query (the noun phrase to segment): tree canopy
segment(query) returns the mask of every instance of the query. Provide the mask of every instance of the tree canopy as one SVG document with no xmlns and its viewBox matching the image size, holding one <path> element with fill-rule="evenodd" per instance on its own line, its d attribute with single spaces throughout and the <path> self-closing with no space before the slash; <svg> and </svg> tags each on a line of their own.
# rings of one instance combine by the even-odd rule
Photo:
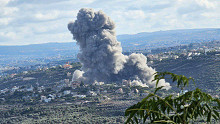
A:
<svg viewBox="0 0 220 124">
<path fill-rule="evenodd" d="M 163 86 L 159 87 L 157 87 L 159 80 L 167 78 L 167 77 L 171 79 L 172 81 L 177 83 L 177 88 L 179 88 L 182 92 L 184 87 L 188 86 L 190 81 L 194 82 L 194 80 L 190 77 L 188 78 L 183 75 L 178 75 L 168 72 L 156 72 L 155 76 L 153 81 L 156 81 L 156 87 L 153 93 L 149 93 L 149 95 L 136 104 L 128 108 L 125 112 L 125 116 L 127 116 L 127 119 L 125 123 L 174 123 L 174 124 L 178 123 L 185 124 L 192 123 L 199 120 L 206 122 L 212 122 L 212 118 L 213 119 L 218 122 L 220 118 L 219 114 L 220 106 L 220 101 L 218 98 L 214 98 L 210 95 L 204 92 L 197 88 L 194 90 L 183 93 L 178 96 L 179 95 L 168 95 L 164 97 L 157 95 L 158 90 L 162 90 Z"/>
</svg>

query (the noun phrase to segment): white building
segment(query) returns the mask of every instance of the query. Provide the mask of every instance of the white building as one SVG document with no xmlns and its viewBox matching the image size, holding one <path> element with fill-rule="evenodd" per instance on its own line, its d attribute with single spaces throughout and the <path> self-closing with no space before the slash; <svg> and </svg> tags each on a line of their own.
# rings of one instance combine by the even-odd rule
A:
<svg viewBox="0 0 220 124">
<path fill-rule="evenodd" d="M 124 89 L 120 88 L 114 92 L 117 93 L 123 94 L 123 90 Z"/>
<path fill-rule="evenodd" d="M 49 99 L 46 99 L 43 101 L 47 103 L 51 101 L 51 98 L 47 98 Z"/>
<path fill-rule="evenodd" d="M 32 86 L 26 89 L 26 90 L 32 92 L 34 89 L 32 85 L 30 85 Z"/>
<path fill-rule="evenodd" d="M 99 85 L 97 86 L 104 85 L 104 82 L 98 82 L 96 81 L 92 84 L 95 85 Z"/>
<path fill-rule="evenodd" d="M 69 72 L 67 72 L 67 77 L 71 77 L 73 75 Z"/>
<path fill-rule="evenodd" d="M 191 60 L 193 58 L 191 57 L 187 57 L 188 60 Z"/>
<path fill-rule="evenodd" d="M 52 99 L 55 99 L 56 95 L 56 94 L 51 95 L 53 94 L 49 94 L 48 97 Z"/>
<path fill-rule="evenodd" d="M 0 90 L 0 93 L 5 93 L 10 90 L 6 88 L 2 90 Z"/>
<path fill-rule="evenodd" d="M 20 88 L 16 86 L 15 86 L 10 90 L 13 92 L 14 92 Z"/>
<path fill-rule="evenodd" d="M 129 86 L 131 86 L 131 80 L 127 80 L 123 79 L 122 81 L 122 85 Z"/>
<path fill-rule="evenodd" d="M 43 102 L 47 102 L 46 103 L 50 102 L 52 98 L 48 98 L 45 96 L 41 96 L 41 100 L 39 101 Z"/>
<path fill-rule="evenodd" d="M 73 97 L 85 98 L 87 96 L 85 95 L 73 95 Z"/>
<path fill-rule="evenodd" d="M 67 95 L 71 93 L 71 91 L 69 90 L 65 90 L 64 93 L 64 95 Z"/>
<path fill-rule="evenodd" d="M 97 93 L 93 91 L 89 91 L 87 94 L 90 96 L 97 96 Z"/>
<path fill-rule="evenodd" d="M 43 102 L 46 98 L 46 96 L 41 96 L 41 100 L 39 101 Z"/>
</svg>

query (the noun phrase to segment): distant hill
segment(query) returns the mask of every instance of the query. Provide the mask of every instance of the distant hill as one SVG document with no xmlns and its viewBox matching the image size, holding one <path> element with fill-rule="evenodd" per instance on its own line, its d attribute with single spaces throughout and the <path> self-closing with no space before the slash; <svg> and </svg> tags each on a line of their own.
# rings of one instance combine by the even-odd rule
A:
<svg viewBox="0 0 220 124">
<path fill-rule="evenodd" d="M 120 41 L 121 42 L 123 49 L 123 51 L 134 50 L 154 49 L 156 48 L 176 46 L 178 45 L 185 44 L 204 42 L 205 41 L 220 40 L 220 29 L 185 29 L 183 30 L 174 30 L 164 31 L 150 32 L 146 32 L 130 35 L 121 35 L 117 36 L 119 42 Z M 58 57 L 60 59 L 59 55 L 63 59 L 65 59 L 68 55 L 68 59 L 73 58 L 75 59 L 77 52 L 78 54 L 79 46 L 75 44 L 77 43 L 75 42 L 71 42 L 67 43 L 53 43 L 37 44 L 18 46 L 0 46 L 0 65 L 6 65 L 4 64 L 15 65 L 13 64 L 20 65 L 28 65 L 39 64 L 43 62 L 40 59 L 36 62 L 31 61 L 34 59 L 38 59 L 47 58 L 55 62 Z M 25 62 L 23 61 L 28 61 L 29 62 Z"/>
<path fill-rule="evenodd" d="M 72 42 L 68 43 L 53 43 L 37 44 L 18 46 L 0 46 L 0 76 L 1 74 L 1 66 L 8 66 L 6 65 L 15 66 L 26 66 L 40 64 L 46 64 L 53 61 L 57 61 L 71 59 L 75 59 L 78 52 L 79 47 L 76 44 L 76 42 Z"/>
<path fill-rule="evenodd" d="M 123 35 L 119 35 L 117 36 L 118 40 L 122 43 L 123 50 L 134 49 L 150 49 L 163 47 L 167 47 L 174 46 L 182 44 L 188 44 L 198 42 L 217 40 L 220 40 L 220 29 L 214 29 L 194 29 L 172 30 L 165 31 L 149 32 L 145 32 L 131 35 L 127 34 Z M 77 51 L 79 48 L 77 44 L 76 46 L 76 42 L 71 42 L 67 43 L 53 43 L 37 44 L 18 46 L 0 46 L 0 55 L 37 55 L 41 56 L 43 55 L 47 56 L 48 55 L 61 54 L 73 51 Z"/>
<path fill-rule="evenodd" d="M 214 28 L 212 29 L 192 29 L 172 30 L 164 31 L 150 32 L 146 32 L 130 35 L 128 34 L 124 35 L 120 35 L 117 37 L 120 42 L 121 42 L 124 49 L 124 50 L 133 49 L 150 49 L 162 47 L 167 47 L 179 45 L 183 44 L 187 44 L 199 42 L 216 40 L 220 40 L 220 29 Z"/>
<path fill-rule="evenodd" d="M 27 45 L 17 46 L 0 46 L 0 55 L 14 55 L 12 56 L 21 55 L 40 56 L 42 57 L 43 56 L 57 55 L 58 54 L 73 53 L 75 50 L 75 52 L 79 49 L 75 42 L 71 42 L 67 43 L 54 43 L 36 44 Z"/>
</svg>

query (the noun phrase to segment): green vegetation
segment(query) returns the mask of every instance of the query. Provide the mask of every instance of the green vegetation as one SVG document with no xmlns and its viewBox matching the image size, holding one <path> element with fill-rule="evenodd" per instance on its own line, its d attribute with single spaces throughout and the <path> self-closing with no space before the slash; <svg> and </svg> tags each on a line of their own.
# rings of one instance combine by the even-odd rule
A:
<svg viewBox="0 0 220 124">
<path fill-rule="evenodd" d="M 191 86 L 186 88 L 193 90 L 197 87 L 201 89 L 206 92 L 208 92 L 212 94 L 209 90 L 211 90 L 216 93 L 215 91 L 219 88 L 219 84 L 218 83 L 220 80 L 220 56 L 210 55 L 199 55 L 201 56 L 196 56 L 189 60 L 189 59 L 184 58 L 172 59 L 159 61 L 154 63 L 153 66 L 157 71 L 162 72 L 166 71 L 174 73 L 180 75 L 185 75 L 186 77 L 190 77 L 190 76 L 194 78 L 195 82 L 196 85 L 188 84 Z"/>
<path fill-rule="evenodd" d="M 124 112 L 125 107 L 128 107 L 124 102 L 121 103 L 125 106 L 120 106 L 109 104 L 103 104 L 97 105 L 93 104 L 87 105 L 75 105 L 70 103 L 66 104 L 53 104 L 47 105 L 49 104 L 31 105 L 13 105 L 15 106 L 9 105 L 1 105 L 0 108 L 0 122 L 1 124 L 8 123 L 12 124 L 25 123 L 29 124 L 50 123 L 72 123 L 89 124 L 93 124 L 114 123 L 123 123 L 124 121 Z"/>
<path fill-rule="evenodd" d="M 110 84 L 105 84 L 100 86 L 84 84 L 83 81 L 74 87 L 67 86 L 64 79 L 71 80 L 73 72 L 81 67 L 80 63 L 73 63 L 71 68 L 65 68 L 61 66 L 30 71 L 27 73 L 19 73 L 13 77 L 9 76 L 0 80 L 0 89 L 9 88 L 7 92 L 0 94 L 0 123 L 102 123 L 124 123 L 126 117 L 124 117 L 124 111 L 130 106 L 146 97 L 150 92 L 154 92 L 154 89 L 146 88 L 135 86 L 132 87 L 114 83 Z M 189 87 L 184 87 L 185 90 L 191 90 L 185 94 L 189 94 L 185 98 L 184 95 L 177 97 L 177 93 L 180 92 L 181 87 L 175 87 L 175 83 L 171 83 L 172 89 L 167 91 L 159 89 L 154 93 L 162 99 L 166 99 L 169 102 L 180 101 L 180 99 L 190 100 L 189 97 L 196 98 L 191 94 L 203 95 L 202 100 L 212 98 L 207 94 L 203 94 L 204 91 L 209 93 L 213 97 L 218 97 L 220 89 L 219 85 L 220 75 L 219 56 L 210 54 L 204 55 L 196 56 L 189 60 L 183 57 L 176 59 L 165 59 L 161 61 L 156 61 L 151 65 L 158 71 L 164 71 L 166 70 L 178 74 L 195 77 L 195 85 L 189 83 Z M 49 99 L 49 94 L 55 95 L 57 97 L 51 100 L 51 102 L 47 103 L 41 100 L 41 96 L 45 96 Z M 159 106 L 160 102 L 156 102 L 159 98 L 152 95 L 146 101 L 151 101 L 152 104 Z M 207 121 L 207 114 L 209 110 L 207 111 L 204 119 L 200 115 L 193 121 Z M 211 114 L 211 120 L 218 116 L 214 110 Z M 94 96 L 89 95 L 88 96 L 88 91 L 93 91 L 98 94 Z M 169 109 L 170 115 L 169 113 L 168 117 L 176 115 L 173 110 Z M 85 98 L 81 98 L 74 96 L 74 94 L 81 95 L 87 95 Z M 70 90 L 72 94 L 64 95 L 64 91 L 68 90 Z M 27 91 L 26 89 L 31 87 L 29 85 L 33 85 L 33 91 Z M 19 89 L 12 91 L 12 86 L 19 86 Z M 133 115 L 137 117 L 139 122 L 142 121 L 140 116 L 136 116 L 138 112 Z M 120 88 L 122 88 L 123 93 L 115 93 Z M 150 116 L 153 118 L 153 116 L 149 115 L 145 122 L 150 122 Z M 162 114 L 167 114 L 168 108 L 166 105 L 165 113 Z M 30 77 L 35 78 L 30 80 L 23 80 Z M 188 122 L 192 121 L 187 114 Z M 167 79 L 168 82 L 172 82 L 172 79 Z M 152 102 L 153 98 L 155 99 L 154 103 Z M 70 71 L 71 75 L 67 75 Z M 40 88 L 44 85 L 44 89 Z M 170 96 L 166 95 L 168 94 L 173 94 Z M 134 118 L 130 118 L 135 122 Z M 40 85 L 37 86 L 37 81 Z M 181 116 L 181 111 L 178 116 Z M 201 89 L 201 90 L 195 88 L 197 87 Z M 199 108 L 194 111 L 200 110 Z M 137 88 L 138 92 L 135 92 Z M 189 102 L 185 102 L 186 105 Z M 212 104 L 215 106 L 218 104 Z M 174 109 L 178 109 L 175 106 Z M 182 107 L 179 109 L 182 111 Z M 190 109 L 187 110 L 189 113 Z M 167 118 L 162 118 L 168 120 Z"/>
<path fill-rule="evenodd" d="M 190 80 L 194 80 L 191 78 L 186 78 L 186 77 L 182 75 L 177 75 L 169 72 L 166 72 L 162 73 L 157 73 L 154 80 L 157 81 L 156 85 L 156 87 L 159 81 L 160 80 L 165 78 L 168 76 L 172 81 L 177 83 L 177 88 L 180 88 L 181 93 L 180 96 L 169 95 L 165 97 L 162 97 L 157 95 L 157 91 L 161 90 L 164 86 L 155 88 L 154 93 L 151 93 L 140 102 L 137 103 L 132 106 L 125 111 L 125 116 L 128 116 L 126 123 L 144 123 L 150 120 L 149 124 L 150 123 L 178 123 L 185 124 L 192 123 L 197 121 L 208 122 L 213 122 L 212 118 L 213 118 L 215 122 L 220 119 L 219 113 L 220 107 L 220 100 L 217 98 L 213 98 L 208 94 L 204 92 L 197 88 L 197 89 L 183 93 L 183 89 L 186 85 L 188 86 Z"/>
<path fill-rule="evenodd" d="M 77 69 L 79 69 L 81 68 L 81 64 L 78 62 L 76 63 L 72 63 L 72 68 L 70 68 L 66 69 L 60 66 L 58 66 L 54 68 L 43 69 L 30 71 L 26 74 L 22 73 L 20 73 L 16 75 L 12 78 L 13 77 L 9 77 L 1 79 L 0 80 L 0 89 L 2 89 L 15 86 L 34 85 L 38 82 L 40 84 L 38 85 L 51 86 L 56 84 L 54 83 L 64 79 L 70 79 L 71 81 L 72 76 L 67 77 L 67 73 L 70 72 L 72 73 L 73 72 Z M 25 80 L 23 79 L 27 78 L 30 77 L 34 79 L 29 80 Z"/>
</svg>

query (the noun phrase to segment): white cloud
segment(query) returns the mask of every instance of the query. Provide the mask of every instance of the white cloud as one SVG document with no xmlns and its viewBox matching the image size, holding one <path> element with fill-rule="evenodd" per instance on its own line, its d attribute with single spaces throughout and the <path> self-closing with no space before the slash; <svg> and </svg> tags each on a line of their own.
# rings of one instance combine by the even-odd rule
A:
<svg viewBox="0 0 220 124">
<path fill-rule="evenodd" d="M 0 26 L 7 26 L 12 20 L 12 18 L 0 18 Z"/>
<path fill-rule="evenodd" d="M 12 40 L 16 40 L 16 33 L 12 32 L 0 32 L 0 43 L 3 42 L 11 41 Z"/>
<path fill-rule="evenodd" d="M 203 6 L 207 8 L 216 8 L 216 5 L 213 3 L 207 0 L 196 0 L 197 3 L 201 6 Z"/>
<path fill-rule="evenodd" d="M 18 8 L 14 7 L 2 7 L 0 10 L 0 16 L 10 16 L 14 14 L 14 13 L 18 11 Z"/>
<path fill-rule="evenodd" d="M 9 44 L 25 44 L 49 42 L 68 42 L 72 41 L 72 37 L 66 27 L 69 21 L 73 21 L 76 19 L 77 13 L 80 8 L 93 8 L 96 10 L 102 10 L 116 22 L 116 28 L 117 34 L 130 34 L 149 31 L 151 31 L 181 29 L 192 28 L 219 28 L 220 16 L 220 0 L 135 0 L 114 0 L 110 1 L 96 0 L 47 0 L 0 0 L 0 43 Z"/>
<path fill-rule="evenodd" d="M 18 10 L 18 8 L 14 7 L 7 7 L 7 6 L 9 3 L 10 2 L 14 0 L 0 0 L 0 29 L 2 26 L 6 26 L 10 24 L 11 21 L 12 23 L 13 17 L 13 16 Z"/>
<path fill-rule="evenodd" d="M 0 0 L 0 6 L 5 6 L 11 1 L 13 0 Z"/>
<path fill-rule="evenodd" d="M 39 20 L 49 20 L 58 18 L 60 13 L 58 12 L 60 11 L 51 11 L 51 12 L 43 14 L 44 13 L 39 13 L 35 14 L 35 16 L 34 17 Z"/>
<path fill-rule="evenodd" d="M 210 12 L 205 12 L 200 14 L 203 16 L 205 17 L 203 18 L 215 18 L 216 20 L 216 18 L 220 19 L 220 13 Z"/>
</svg>

